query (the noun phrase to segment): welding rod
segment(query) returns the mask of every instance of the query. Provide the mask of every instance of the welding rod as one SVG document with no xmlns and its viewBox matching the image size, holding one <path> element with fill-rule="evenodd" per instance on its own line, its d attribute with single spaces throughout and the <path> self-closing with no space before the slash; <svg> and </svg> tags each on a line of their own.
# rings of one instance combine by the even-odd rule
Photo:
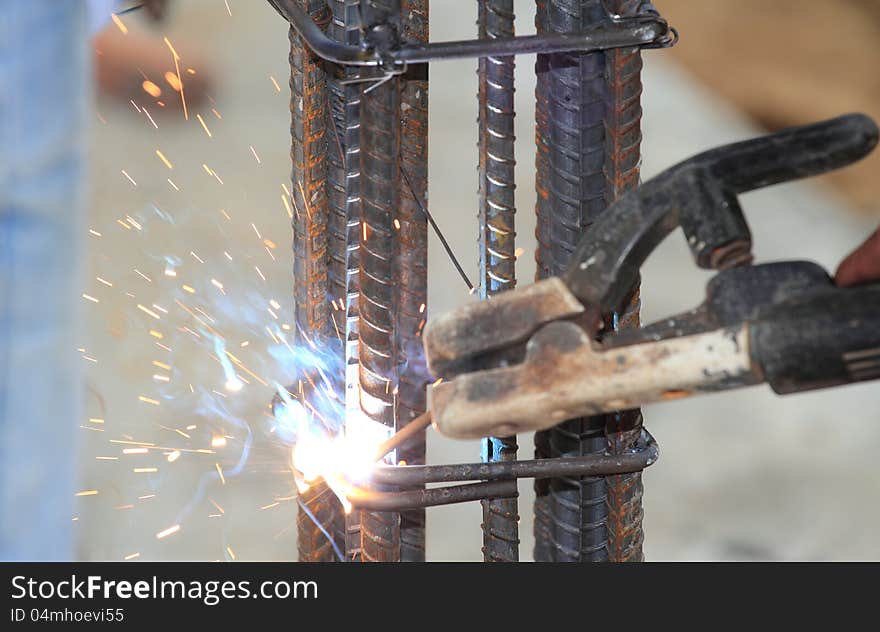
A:
<svg viewBox="0 0 880 632">
<path fill-rule="evenodd" d="M 388 453 L 398 448 L 417 436 L 421 432 L 425 431 L 432 424 L 432 418 L 429 410 L 413 419 L 404 427 L 379 446 L 374 456 L 376 461 L 383 459 Z"/>
</svg>

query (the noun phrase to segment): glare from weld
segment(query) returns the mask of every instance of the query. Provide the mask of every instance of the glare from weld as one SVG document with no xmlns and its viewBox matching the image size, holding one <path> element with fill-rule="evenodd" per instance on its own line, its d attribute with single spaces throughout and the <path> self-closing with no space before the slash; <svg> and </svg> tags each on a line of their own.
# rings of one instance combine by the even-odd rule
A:
<svg viewBox="0 0 880 632">
<path fill-rule="evenodd" d="M 367 481 L 375 465 L 375 454 L 379 447 L 389 437 L 389 430 L 383 425 L 373 421 L 361 413 L 357 419 L 346 419 L 346 432 L 332 430 L 321 418 L 321 414 L 292 396 L 286 389 L 276 384 L 281 403 L 275 407 L 274 415 L 278 425 L 277 430 L 278 435 L 292 444 L 291 461 L 295 481 L 300 492 L 305 492 L 316 480 L 323 479 L 340 500 L 347 514 L 352 508 L 349 498 L 355 490 L 351 485 Z M 334 414 L 341 414 L 342 409 L 337 401 L 333 401 L 332 408 Z M 329 397 L 323 403 L 328 406 Z"/>
</svg>

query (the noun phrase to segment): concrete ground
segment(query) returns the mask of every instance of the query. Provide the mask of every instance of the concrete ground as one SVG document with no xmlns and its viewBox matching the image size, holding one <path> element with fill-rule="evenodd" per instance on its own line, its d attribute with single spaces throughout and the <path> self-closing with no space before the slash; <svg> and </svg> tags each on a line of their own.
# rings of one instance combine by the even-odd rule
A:
<svg viewBox="0 0 880 632">
<path fill-rule="evenodd" d="M 292 322 L 292 286 L 289 217 L 280 197 L 290 173 L 286 27 L 266 3 L 229 0 L 230 16 L 222 0 L 181 1 L 164 31 L 187 65 L 186 49 L 210 60 L 217 83 L 209 103 L 187 114 L 161 115 L 143 95 L 156 128 L 141 109 L 101 100 L 96 103 L 89 247 L 90 274 L 83 291 L 99 301 L 83 300 L 89 327 L 82 346 L 89 393 L 81 445 L 83 472 L 80 489 L 100 492 L 81 498 L 76 523 L 84 559 L 295 559 L 295 513 L 284 445 L 270 430 L 265 411 L 274 379 L 283 383 L 287 366 L 268 355 L 274 342 L 265 328 Z M 656 560 L 743 559 L 879 559 L 880 547 L 874 534 L 880 522 L 880 468 L 874 455 L 880 442 L 880 390 L 873 384 L 782 399 L 763 387 L 647 408 L 644 418 L 662 446 L 662 459 L 645 474 L 646 558 Z M 431 67 L 430 208 L 472 276 L 476 259 L 476 78 L 472 62 L 443 62 Z M 754 233 L 758 259 L 809 258 L 831 268 L 869 232 L 875 222 L 852 213 L 830 190 L 800 182 L 749 194 L 742 199 Z M 702 149 L 757 133 L 744 118 L 664 59 L 662 50 L 645 53 L 644 177 Z M 675 234 L 652 256 L 643 274 L 643 321 L 650 321 L 699 303 L 707 274 L 694 270 L 681 237 Z M 525 283 L 534 275 L 533 108 L 533 57 L 518 60 L 518 240 L 525 252 L 518 263 L 518 276 Z M 480 560 L 479 505 L 429 509 L 428 554 L 432 560 Z M 438 314 L 469 299 L 436 240 L 431 242 L 429 314 Z M 471 37 L 474 23 L 436 2 L 431 22 L 432 40 Z M 431 463 L 477 460 L 477 443 L 454 442 L 430 435 Z M 222 334 L 248 382 L 239 393 L 225 390 L 226 375 L 212 340 Z M 521 483 L 522 559 L 531 558 L 531 482 Z M 519 0 L 520 33 L 532 32 L 531 2 Z M 522 455 L 531 456 L 531 439 L 522 437 Z M 158 539 L 157 534 L 177 524 L 180 529 Z"/>
</svg>

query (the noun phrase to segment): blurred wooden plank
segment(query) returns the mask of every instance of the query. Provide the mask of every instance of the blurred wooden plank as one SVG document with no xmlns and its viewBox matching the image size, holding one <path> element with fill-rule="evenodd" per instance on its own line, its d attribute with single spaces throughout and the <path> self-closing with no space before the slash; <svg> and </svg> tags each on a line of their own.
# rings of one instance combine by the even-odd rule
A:
<svg viewBox="0 0 880 632">
<path fill-rule="evenodd" d="M 862 111 L 880 120 L 880 0 L 709 0 L 660 0 L 656 4 L 682 36 L 672 55 L 700 80 L 742 109 L 760 124 L 772 130 L 835 116 L 848 111 Z M 880 152 L 862 162 L 826 178 L 855 206 L 880 214 Z"/>
</svg>

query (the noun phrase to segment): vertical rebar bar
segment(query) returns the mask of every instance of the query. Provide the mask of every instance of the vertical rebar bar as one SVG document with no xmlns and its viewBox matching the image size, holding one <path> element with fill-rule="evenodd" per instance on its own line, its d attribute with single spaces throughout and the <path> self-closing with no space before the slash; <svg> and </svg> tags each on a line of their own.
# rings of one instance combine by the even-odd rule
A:
<svg viewBox="0 0 880 632">
<path fill-rule="evenodd" d="M 334 241 L 331 258 L 335 258 L 335 277 L 343 276 L 333 295 L 339 302 L 339 311 L 333 311 L 343 323 L 337 327 L 344 339 L 344 392 L 347 424 L 357 424 L 360 420 L 358 369 L 359 360 L 358 351 L 358 257 L 360 233 L 360 161 L 359 157 L 360 135 L 359 116 L 361 87 L 343 82 L 357 76 L 357 69 L 338 66 L 328 78 L 328 82 L 335 133 L 330 143 L 328 177 L 330 202 Z M 339 42 L 351 45 L 359 45 L 361 38 L 359 0 L 330 0 L 332 18 L 328 30 L 329 36 Z M 345 516 L 345 548 L 346 560 L 360 561 L 360 511 L 354 510 Z M 347 425 L 346 432 L 354 432 L 358 430 Z"/>
<path fill-rule="evenodd" d="M 619 194 L 638 183 L 640 138 L 641 59 L 637 48 L 599 53 L 570 53 L 538 56 L 537 117 L 538 276 L 558 274 L 564 270 L 581 235 L 597 217 Z M 641 559 L 641 476 L 637 474 L 606 478 L 595 477 L 550 479 L 544 487 L 536 487 L 536 559 L 574 562 Z M 553 457 L 628 450 L 637 436 L 642 419 L 638 410 L 568 421 L 536 437 L 539 455 Z M 538 31 L 581 32 L 606 16 L 606 11 L 631 16 L 646 3 L 636 0 L 579 0 L 538 0 Z M 638 325 L 638 295 L 636 291 L 623 314 L 609 315 L 608 326 L 625 327 Z"/>
<path fill-rule="evenodd" d="M 498 293 L 515 287 L 515 188 L 514 79 L 515 57 L 481 57 L 478 63 L 479 149 L 479 227 L 480 297 L 485 300 Z M 518 503 L 516 498 L 483 500 L 483 555 L 486 562 L 514 562 L 519 560 Z M 514 15 L 513 0 L 478 0 L 478 36 L 482 39 L 512 37 L 514 33 Z M 487 437 L 482 444 L 483 461 L 513 461 L 517 455 L 517 439 L 513 437 Z"/>
<path fill-rule="evenodd" d="M 400 79 L 401 167 L 407 176 L 399 181 L 398 258 L 395 263 L 399 295 L 396 338 L 400 370 L 397 415 L 397 427 L 401 428 L 426 410 L 426 380 L 428 375 L 420 338 L 427 314 L 427 295 L 428 269 L 427 265 L 428 233 L 427 218 L 420 208 L 427 207 L 428 181 L 428 65 L 423 64 L 410 67 Z M 402 512 L 400 525 L 401 561 L 425 561 L 425 508 Z M 408 43 L 426 43 L 429 38 L 429 0 L 401 0 L 402 40 Z M 425 464 L 426 446 L 423 438 L 398 451 L 398 458 L 409 464 Z"/>
<path fill-rule="evenodd" d="M 551 276 L 548 260 L 549 253 L 540 245 L 549 243 L 548 232 L 550 213 L 550 198 L 548 190 L 548 176 L 549 170 L 548 145 L 549 127 L 547 102 L 548 84 L 548 55 L 538 55 L 535 66 L 536 79 L 535 100 L 536 98 L 535 116 L 536 170 L 535 174 L 536 190 L 536 224 L 535 235 L 538 246 L 535 250 L 536 270 L 536 281 Z M 552 561 L 553 557 L 550 545 L 550 530 L 551 526 L 550 511 L 549 479 L 536 479 L 534 483 L 535 494 L 533 531 L 535 542 L 533 554 L 535 561 L 541 562 Z M 538 33 L 547 31 L 547 0 L 536 0 L 535 26 Z M 548 432 L 535 433 L 535 458 L 546 458 L 550 455 L 547 443 Z"/>
<path fill-rule="evenodd" d="M 557 275 L 563 272 L 583 232 L 605 208 L 605 110 L 607 88 L 604 53 L 563 53 L 540 56 L 536 71 L 546 76 L 537 82 L 538 106 L 546 108 L 547 124 L 537 128 L 547 152 L 545 169 L 539 170 L 537 186 L 539 220 L 539 274 Z M 549 479 L 539 509 L 543 526 L 536 530 L 536 553 L 555 561 L 598 561 L 607 559 L 605 481 L 599 477 Z M 550 457 L 583 455 L 605 451 L 605 416 L 567 421 L 539 436 L 535 444 Z M 538 21 L 540 31 L 563 33 L 581 32 L 604 16 L 602 0 L 546 0 L 544 15 Z"/>
<path fill-rule="evenodd" d="M 332 322 L 328 302 L 327 231 L 329 216 L 326 189 L 326 94 L 325 75 L 321 65 L 302 42 L 292 27 L 289 33 L 290 43 L 291 133 L 293 225 L 295 319 L 298 344 L 311 346 L 320 345 L 331 339 Z M 334 543 L 338 548 L 343 538 L 343 511 L 338 500 L 323 483 L 317 483 L 298 496 L 299 509 L 297 519 L 299 560 L 304 561 L 335 561 Z M 303 6 L 318 23 L 325 21 L 327 8 L 324 0 L 303 0 Z M 325 530 L 337 542 L 331 542 L 325 534 Z"/>
<path fill-rule="evenodd" d="M 638 185 L 640 161 L 641 125 L 642 61 L 639 48 L 612 49 L 606 53 L 606 74 L 609 84 L 606 112 L 606 204 L 611 204 L 619 195 Z M 642 495 L 643 491 L 641 472 L 610 476 L 606 478 L 607 497 L 607 540 L 609 561 L 643 561 Z M 607 448 L 611 454 L 621 454 L 631 449 L 639 437 L 642 423 L 640 410 L 628 410 L 609 416 L 606 425 Z M 617 330 L 639 326 L 640 293 L 636 286 L 622 314 L 615 315 L 613 325 Z M 608 0 L 608 9 L 618 15 L 627 16 L 653 9 L 645 0 Z"/>
<path fill-rule="evenodd" d="M 371 85 L 362 92 L 360 153 L 361 175 L 361 227 L 359 255 L 359 354 L 360 358 L 359 371 L 361 409 L 367 418 L 394 431 L 396 427 L 396 399 L 399 381 L 395 328 L 398 301 L 394 265 L 397 253 L 397 238 L 394 223 L 399 207 L 400 97 L 398 80 L 393 78 L 376 85 Z M 397 561 L 400 557 L 400 517 L 398 513 L 361 511 L 361 553 L 363 561 Z M 362 0 L 361 7 L 365 28 L 396 21 L 399 28 L 400 0 Z"/>
</svg>

